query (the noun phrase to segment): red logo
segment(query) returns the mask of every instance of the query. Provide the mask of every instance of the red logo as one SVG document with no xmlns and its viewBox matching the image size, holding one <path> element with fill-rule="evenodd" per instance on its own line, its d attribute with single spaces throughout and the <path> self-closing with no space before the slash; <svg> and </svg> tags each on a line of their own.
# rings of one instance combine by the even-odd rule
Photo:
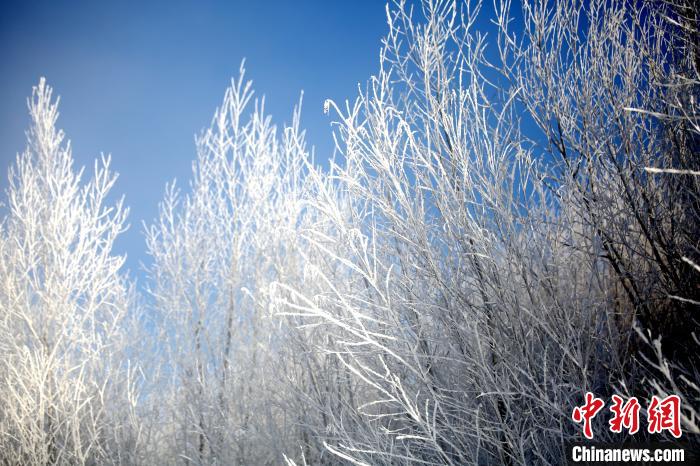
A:
<svg viewBox="0 0 700 466">
<path fill-rule="evenodd" d="M 603 408 L 605 404 L 603 400 L 595 397 L 590 391 L 585 394 L 586 402 L 583 406 L 575 408 L 572 414 L 572 418 L 575 422 L 579 423 L 583 422 L 583 428 L 585 437 L 589 439 L 593 438 L 591 422 L 598 412 Z"/>
<path fill-rule="evenodd" d="M 680 398 L 676 395 L 671 395 L 662 400 L 658 396 L 653 396 L 651 403 L 647 410 L 649 424 L 648 429 L 648 433 L 660 433 L 664 430 L 668 430 L 675 438 L 681 438 L 680 419 Z"/>
<path fill-rule="evenodd" d="M 647 431 L 652 434 L 657 434 L 667 430 L 676 438 L 680 438 L 682 434 L 680 424 L 680 398 L 676 395 L 671 395 L 663 399 L 657 396 L 652 396 L 651 401 L 647 409 Z M 610 431 L 616 433 L 622 433 L 625 428 L 629 434 L 635 434 L 640 430 L 639 417 L 641 407 L 637 397 L 631 397 L 626 401 L 618 395 L 613 395 L 610 410 L 613 415 L 608 423 Z M 588 439 L 593 439 L 593 431 L 592 424 L 593 418 L 605 407 L 605 402 L 590 392 L 585 393 L 585 404 L 575 407 L 571 417 L 574 422 L 583 424 L 583 434 Z"/>
<path fill-rule="evenodd" d="M 623 427 L 627 429 L 630 434 L 635 434 L 639 429 L 639 414 L 640 406 L 636 397 L 632 397 L 627 402 L 623 404 L 623 399 L 616 395 L 612 395 L 613 405 L 610 409 L 614 414 L 614 417 L 609 421 L 610 431 L 617 433 L 621 433 Z"/>
</svg>

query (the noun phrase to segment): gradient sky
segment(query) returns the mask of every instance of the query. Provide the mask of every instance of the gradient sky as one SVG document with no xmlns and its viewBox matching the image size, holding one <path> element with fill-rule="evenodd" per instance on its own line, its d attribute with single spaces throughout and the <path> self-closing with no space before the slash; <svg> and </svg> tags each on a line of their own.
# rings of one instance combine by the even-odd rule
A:
<svg viewBox="0 0 700 466">
<path fill-rule="evenodd" d="M 236 75 L 243 57 L 258 96 L 265 94 L 267 107 L 277 125 L 289 120 L 301 90 L 305 91 L 302 123 L 321 163 L 334 151 L 328 116 L 322 113 L 323 101 L 328 97 L 340 102 L 357 94 L 357 83 L 363 83 L 377 70 L 380 41 L 386 29 L 385 2 L 381 0 L 351 1 L 183 1 L 143 2 L 69 1 L 3 1 L 0 25 L 0 190 L 7 188 L 7 170 L 25 144 L 25 132 L 29 122 L 25 101 L 42 75 L 61 98 L 59 124 L 72 143 L 76 167 L 86 166 L 89 170 L 101 152 L 112 154 L 112 167 L 120 176 L 112 193 L 125 196 L 130 210 L 130 228 L 117 243 L 115 253 L 128 253 L 127 268 L 143 283 L 140 263 L 148 263 L 141 222 L 154 220 L 166 183 L 177 177 L 180 187 L 187 185 L 194 156 L 194 134 L 207 126 L 232 76 Z"/>
</svg>

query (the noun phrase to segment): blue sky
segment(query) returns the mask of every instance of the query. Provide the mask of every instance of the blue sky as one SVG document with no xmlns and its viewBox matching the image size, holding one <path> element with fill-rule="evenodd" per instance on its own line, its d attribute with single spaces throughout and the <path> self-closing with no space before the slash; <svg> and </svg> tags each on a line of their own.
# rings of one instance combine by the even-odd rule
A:
<svg viewBox="0 0 700 466">
<path fill-rule="evenodd" d="M 386 29 L 385 4 L 382 0 L 344 1 L 219 1 L 116 2 L 96 1 L 55 2 L 30 0 L 4 3 L 0 21 L 0 190 L 7 188 L 7 169 L 24 147 L 28 121 L 25 100 L 42 75 L 61 97 L 59 125 L 71 140 L 77 167 L 90 167 L 101 152 L 112 154 L 112 167 L 120 176 L 113 193 L 125 196 L 130 210 L 130 230 L 118 241 L 116 253 L 128 253 L 127 268 L 143 282 L 139 263 L 147 262 L 141 222 L 154 220 L 166 183 L 176 177 L 181 187 L 187 183 L 195 154 L 193 137 L 207 125 L 232 76 L 236 75 L 243 57 L 258 96 L 265 94 L 267 108 L 278 124 L 289 120 L 300 91 L 305 91 L 302 119 L 310 143 L 316 147 L 317 160 L 327 160 L 333 149 L 329 117 L 321 111 L 326 97 L 339 101 L 356 96 L 358 83 L 363 83 L 377 70 L 380 41 Z"/>
</svg>

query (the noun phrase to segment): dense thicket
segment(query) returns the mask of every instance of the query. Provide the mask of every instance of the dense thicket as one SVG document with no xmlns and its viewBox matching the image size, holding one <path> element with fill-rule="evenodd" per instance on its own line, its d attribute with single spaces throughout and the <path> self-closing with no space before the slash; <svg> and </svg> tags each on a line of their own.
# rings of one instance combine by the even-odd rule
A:
<svg viewBox="0 0 700 466">
<path fill-rule="evenodd" d="M 119 270 L 122 260 L 109 254 L 114 237 L 123 229 L 125 211 L 103 207 L 113 180 L 105 164 L 86 185 L 72 170 L 70 151 L 54 127 L 57 114 L 49 89 L 41 82 L 29 104 L 33 122 L 27 150 L 11 174 L 8 212 L 0 234 L 0 341 L 4 354 L 0 367 L 0 447 L 2 463 L 53 464 L 122 463 L 167 464 L 560 464 L 566 461 L 566 443 L 584 438 L 570 415 L 588 390 L 603 398 L 678 394 L 682 400 L 682 428 L 691 448 L 698 448 L 700 397 L 698 363 L 700 168 L 700 29 L 694 0 L 578 2 L 528 1 L 516 6 L 505 0 L 488 5 L 441 0 L 397 1 L 387 7 L 388 31 L 381 48 L 379 70 L 344 108 L 328 100 L 326 110 L 334 114 L 338 156 L 328 169 L 318 169 L 307 147 L 296 108 L 290 125 L 277 129 L 242 73 L 230 84 L 209 128 L 199 135 L 192 180 L 184 194 L 169 186 L 157 220 L 145 231 L 152 260 L 145 299 L 137 301 Z M 610 432 L 602 418 L 595 439 L 620 444 L 628 437 Z M 633 440 L 664 439 L 641 431 Z"/>
</svg>

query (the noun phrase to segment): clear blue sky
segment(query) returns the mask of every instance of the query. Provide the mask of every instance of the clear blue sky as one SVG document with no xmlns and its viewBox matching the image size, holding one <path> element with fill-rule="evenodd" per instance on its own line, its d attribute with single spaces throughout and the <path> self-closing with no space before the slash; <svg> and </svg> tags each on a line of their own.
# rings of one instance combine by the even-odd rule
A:
<svg viewBox="0 0 700 466">
<path fill-rule="evenodd" d="M 317 160 L 327 160 L 333 149 L 329 117 L 322 113 L 323 100 L 330 97 L 339 102 L 356 95 L 358 83 L 364 83 L 377 69 L 380 40 L 386 29 L 385 2 L 381 0 L 264 1 L 161 1 L 143 2 L 69 1 L 3 1 L 0 29 L 0 190 L 7 188 L 7 169 L 24 147 L 27 124 L 26 98 L 42 75 L 61 97 L 59 125 L 72 142 L 76 167 L 90 167 L 101 152 L 112 154 L 113 169 L 121 175 L 113 192 L 126 195 L 131 227 L 117 245 L 117 253 L 128 253 L 127 268 L 142 281 L 139 263 L 147 262 L 141 222 L 154 220 L 166 183 L 177 177 L 182 188 L 189 179 L 194 154 L 193 136 L 207 125 L 243 57 L 258 96 L 265 94 L 268 110 L 278 124 L 288 120 L 301 90 L 305 91 L 302 118 L 310 143 L 317 147 Z"/>
</svg>

